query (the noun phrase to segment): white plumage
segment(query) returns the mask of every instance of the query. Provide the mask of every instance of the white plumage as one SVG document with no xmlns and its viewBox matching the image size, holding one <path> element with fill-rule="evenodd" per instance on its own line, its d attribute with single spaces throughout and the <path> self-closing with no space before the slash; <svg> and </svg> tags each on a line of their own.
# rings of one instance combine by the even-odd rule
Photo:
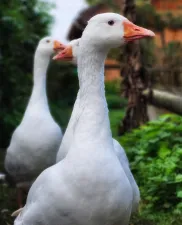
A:
<svg viewBox="0 0 182 225">
<path fill-rule="evenodd" d="M 78 70 L 80 87 L 79 98 L 79 114 L 75 125 L 74 138 L 70 148 L 65 158 L 60 162 L 44 171 L 36 180 L 29 192 L 26 205 L 15 221 L 15 225 L 98 225 L 128 225 L 132 207 L 133 193 L 129 181 L 115 153 L 110 128 L 107 105 L 105 97 L 103 80 L 101 71 L 104 65 L 104 61 L 110 48 L 119 46 L 122 42 L 124 30 L 123 23 L 127 19 L 117 14 L 107 13 L 96 16 L 90 20 L 81 38 L 78 59 Z M 111 27 L 109 21 L 115 20 L 115 25 Z"/>
<path fill-rule="evenodd" d="M 45 169 L 55 163 L 56 157 L 57 152 L 62 139 L 62 131 L 58 125 L 51 116 L 48 104 L 46 92 L 46 74 L 49 63 L 51 56 L 54 52 L 54 42 L 51 38 L 47 37 L 40 41 L 35 53 L 34 60 L 34 81 L 32 93 L 27 107 L 23 118 L 20 124 L 13 133 L 10 144 L 7 150 L 5 161 L 5 168 L 15 181 L 17 183 L 17 187 L 29 187 L 36 177 Z"/>
<path fill-rule="evenodd" d="M 140 194 L 139 189 L 133 176 L 131 172 L 128 159 L 126 155 L 125 151 L 119 143 L 118 141 L 113 138 L 114 151 L 117 156 L 130 183 L 133 191 L 133 196 L 132 213 L 137 211 L 139 204 L 140 198 Z M 69 149 L 72 144 L 72 141 L 74 137 L 75 125 L 77 121 L 79 114 L 79 105 L 80 93 L 78 92 L 76 100 L 73 109 L 72 114 L 65 133 L 62 140 L 57 156 L 57 162 L 61 161 L 66 155 L 68 153 Z M 71 41 L 68 45 L 67 47 L 68 48 L 63 50 L 66 54 L 63 55 L 63 60 L 65 60 L 66 56 L 66 55 L 71 53 L 73 55 L 68 55 L 68 60 L 72 60 L 75 63 L 77 63 L 77 56 L 79 53 L 79 43 L 80 39 L 79 39 Z M 104 83 L 104 68 L 103 68 L 101 76 L 102 76 Z M 71 50 L 67 49 L 71 48 Z"/>
</svg>

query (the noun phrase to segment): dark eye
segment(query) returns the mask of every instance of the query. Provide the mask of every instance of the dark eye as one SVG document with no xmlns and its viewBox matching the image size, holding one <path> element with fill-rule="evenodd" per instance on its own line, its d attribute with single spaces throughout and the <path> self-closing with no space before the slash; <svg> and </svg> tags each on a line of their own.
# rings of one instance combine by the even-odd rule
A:
<svg viewBox="0 0 182 225">
<path fill-rule="evenodd" d="M 50 40 L 46 40 L 47 43 L 50 43 Z"/>
<path fill-rule="evenodd" d="M 114 21 L 113 20 L 109 20 L 111 21 L 108 21 L 108 23 L 110 26 L 114 25 Z"/>
</svg>

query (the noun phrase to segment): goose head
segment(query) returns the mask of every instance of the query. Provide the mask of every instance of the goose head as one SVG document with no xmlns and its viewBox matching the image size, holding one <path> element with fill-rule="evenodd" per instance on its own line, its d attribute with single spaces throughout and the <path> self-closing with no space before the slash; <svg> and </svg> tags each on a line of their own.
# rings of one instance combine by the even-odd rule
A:
<svg viewBox="0 0 182 225">
<path fill-rule="evenodd" d="M 138 26 L 131 22 L 126 18 L 118 14 L 114 13 L 105 13 L 103 14 L 99 14 L 90 19 L 87 26 L 84 31 L 81 40 L 89 43 L 89 45 L 93 45 L 98 48 L 111 48 L 118 47 L 127 42 L 131 42 L 140 39 L 149 37 L 153 37 L 156 35 L 152 31 Z M 64 49 L 64 50 L 59 52 L 53 59 L 57 60 L 77 62 L 77 57 L 80 44 L 79 45 L 80 39 L 77 39 L 70 42 Z"/>
<path fill-rule="evenodd" d="M 118 47 L 125 43 L 125 42 L 129 42 L 140 39 L 148 37 L 153 37 L 156 35 L 151 31 L 142 27 L 140 27 L 131 22 L 126 18 L 125 17 L 115 13 L 102 13 L 104 14 L 99 14 L 93 17 L 89 20 L 87 25 L 82 35 L 82 40 L 85 44 L 89 42 L 89 46 L 93 45 L 92 46 L 100 48 L 104 48 L 108 49 Z"/>
<path fill-rule="evenodd" d="M 63 44 L 56 40 L 55 40 L 51 37 L 45 37 L 41 39 L 38 44 L 37 50 L 36 50 L 39 55 L 44 55 L 44 56 L 46 55 L 47 57 L 51 57 L 54 53 L 60 50 L 62 50 L 66 47 Z"/>
<path fill-rule="evenodd" d="M 53 57 L 54 60 L 69 61 L 74 62 L 72 63 L 77 64 L 77 59 L 79 48 L 79 43 L 80 39 L 81 38 L 70 41 L 68 45 L 62 50 L 60 50 L 58 54 Z"/>
</svg>

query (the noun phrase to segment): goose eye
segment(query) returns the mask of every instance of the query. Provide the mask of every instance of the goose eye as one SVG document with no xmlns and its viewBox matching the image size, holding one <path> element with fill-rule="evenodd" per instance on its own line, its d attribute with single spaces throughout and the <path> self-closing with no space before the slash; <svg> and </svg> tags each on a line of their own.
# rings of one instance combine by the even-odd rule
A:
<svg viewBox="0 0 182 225">
<path fill-rule="evenodd" d="M 50 40 L 46 40 L 46 43 L 50 43 Z"/>
<path fill-rule="evenodd" d="M 113 20 L 109 20 L 111 21 L 108 21 L 108 23 L 110 26 L 114 25 L 114 21 Z"/>
</svg>

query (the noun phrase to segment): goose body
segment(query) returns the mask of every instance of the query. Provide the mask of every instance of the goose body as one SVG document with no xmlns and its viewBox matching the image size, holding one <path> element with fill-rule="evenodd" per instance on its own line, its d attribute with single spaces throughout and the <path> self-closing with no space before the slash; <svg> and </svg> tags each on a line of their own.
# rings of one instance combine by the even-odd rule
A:
<svg viewBox="0 0 182 225">
<path fill-rule="evenodd" d="M 130 183 L 132 189 L 133 195 L 132 204 L 132 208 L 131 212 L 134 213 L 138 210 L 140 199 L 140 192 L 137 184 L 134 178 L 130 168 L 128 159 L 126 155 L 125 151 L 117 140 L 113 139 L 114 150 L 119 160 L 126 175 Z"/>
<path fill-rule="evenodd" d="M 108 13 L 99 15 L 91 19 L 85 30 L 81 39 L 78 60 L 78 69 L 80 88 L 79 113 L 72 144 L 65 158 L 60 162 L 42 172 L 30 189 L 25 207 L 15 221 L 15 225 L 60 225 L 104 225 L 128 225 L 131 212 L 133 193 L 129 181 L 115 153 L 110 128 L 107 105 L 104 92 L 104 85 L 101 73 L 106 55 L 111 47 L 116 47 L 121 44 L 122 30 L 122 22 L 127 20 L 118 14 Z M 113 19 L 117 21 L 116 26 L 112 29 L 109 28 L 107 22 Z M 101 35 L 95 37 L 95 35 L 99 30 Z M 108 32 L 108 27 L 110 30 L 112 32 Z"/>
<path fill-rule="evenodd" d="M 125 151 L 117 140 L 113 138 L 113 141 L 114 151 L 120 162 L 133 190 L 133 198 L 132 209 L 132 213 L 136 212 L 138 208 L 140 199 L 140 194 L 139 189 L 135 180 L 131 172 L 128 159 L 126 155 Z M 79 113 L 78 113 L 80 109 L 79 106 L 80 96 L 80 92 L 79 90 L 77 96 L 73 109 L 72 114 L 65 133 L 64 135 L 58 152 L 56 161 L 58 162 L 64 159 L 70 148 L 74 135 L 75 127 L 77 123 Z M 70 42 L 68 46 L 63 50 L 64 52 L 62 60 L 66 59 L 71 60 L 75 63 L 77 63 L 77 57 L 79 49 L 79 43 L 80 39 L 78 39 Z M 104 83 L 104 67 L 101 72 L 101 75 Z"/>
<path fill-rule="evenodd" d="M 41 40 L 39 44 L 35 53 L 34 62 L 34 83 L 32 93 L 26 110 L 23 118 L 19 126 L 17 127 L 12 136 L 9 147 L 8 147 L 5 159 L 5 167 L 7 171 L 12 177 L 15 181 L 18 187 L 29 187 L 36 177 L 45 169 L 50 166 L 54 164 L 56 159 L 56 155 L 60 145 L 62 137 L 62 132 L 59 126 L 54 120 L 51 115 L 48 104 L 46 92 L 46 74 L 47 68 L 49 64 L 50 58 L 53 52 L 53 40 L 47 37 Z"/>
</svg>

